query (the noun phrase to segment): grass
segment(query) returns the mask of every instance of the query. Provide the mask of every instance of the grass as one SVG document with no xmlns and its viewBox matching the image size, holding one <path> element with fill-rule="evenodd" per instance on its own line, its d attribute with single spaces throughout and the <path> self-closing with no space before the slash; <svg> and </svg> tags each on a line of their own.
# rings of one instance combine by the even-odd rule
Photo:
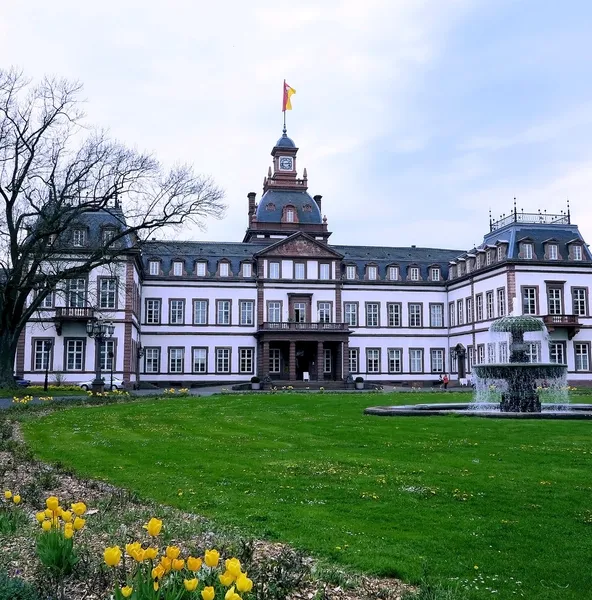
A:
<svg viewBox="0 0 592 600">
<path fill-rule="evenodd" d="M 283 540 L 333 562 L 367 572 L 419 582 L 426 563 L 435 582 L 457 585 L 465 599 L 526 597 L 530 600 L 581 599 L 592 589 L 592 575 L 586 565 L 592 552 L 592 439 L 589 422 L 519 421 L 449 417 L 386 418 L 362 416 L 366 405 L 466 401 L 466 394 L 401 393 L 397 394 L 323 394 L 228 395 L 205 398 L 175 398 L 63 410 L 24 422 L 24 436 L 41 459 L 61 462 L 85 476 L 107 480 L 149 498 L 213 518 L 222 525 L 235 525 L 248 533 Z"/>
</svg>

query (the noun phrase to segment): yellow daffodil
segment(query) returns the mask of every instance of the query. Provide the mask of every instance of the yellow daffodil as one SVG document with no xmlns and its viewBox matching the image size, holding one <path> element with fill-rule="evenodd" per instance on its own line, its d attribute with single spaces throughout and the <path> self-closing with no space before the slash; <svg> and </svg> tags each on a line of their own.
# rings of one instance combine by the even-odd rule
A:
<svg viewBox="0 0 592 600">
<path fill-rule="evenodd" d="M 46 516 L 45 513 L 45 511 L 40 511 L 36 513 L 36 520 L 40 523 L 42 523 L 44 520 Z"/>
<path fill-rule="evenodd" d="M 172 570 L 177 571 L 179 571 L 184 568 L 186 562 L 182 559 L 173 559 L 172 562 Z"/>
<path fill-rule="evenodd" d="M 187 591 L 192 592 L 196 590 L 198 584 L 198 580 L 197 578 L 193 578 L 191 579 L 184 579 L 183 584 L 184 582 L 184 586 Z"/>
<path fill-rule="evenodd" d="M 118 545 L 117 546 L 109 547 L 105 549 L 104 553 L 104 557 L 105 563 L 109 566 L 113 567 L 118 565 L 121 559 L 121 551 Z"/>
<path fill-rule="evenodd" d="M 86 512 L 87 508 L 84 502 L 79 502 L 71 504 L 71 508 L 74 513 L 78 516 L 82 515 Z"/>
<path fill-rule="evenodd" d="M 121 588 L 121 593 L 124 598 L 129 598 L 131 595 L 133 591 L 133 587 L 129 586 L 126 586 Z"/>
<path fill-rule="evenodd" d="M 253 581 L 247 577 L 246 573 L 239 575 L 236 581 L 236 586 L 239 591 L 243 593 L 251 591 L 253 586 Z"/>
<path fill-rule="evenodd" d="M 144 551 L 145 555 L 145 558 L 148 559 L 152 560 L 156 558 L 158 554 L 158 548 L 154 547 L 149 547 Z"/>
<path fill-rule="evenodd" d="M 202 590 L 201 595 L 203 600 L 214 600 L 215 596 L 215 591 L 213 587 L 209 586 L 207 586 Z"/>
<path fill-rule="evenodd" d="M 10 490 L 6 490 L 4 493 L 4 498 L 8 500 L 12 498 L 12 492 Z"/>
<path fill-rule="evenodd" d="M 147 531 L 149 535 L 155 537 L 159 535 L 162 527 L 162 520 L 157 519 L 152 517 L 147 524 L 143 526 Z"/>
<path fill-rule="evenodd" d="M 59 502 L 58 498 L 54 496 L 49 496 L 46 501 L 46 505 L 48 509 L 54 512 L 56 512 L 59 506 Z"/>
<path fill-rule="evenodd" d="M 61 518 L 66 522 L 70 522 L 72 519 L 72 512 L 70 511 L 62 511 Z"/>
<path fill-rule="evenodd" d="M 187 559 L 187 566 L 188 570 L 193 571 L 199 571 L 202 565 L 202 560 L 203 559 L 190 556 Z"/>
<path fill-rule="evenodd" d="M 181 549 L 175 546 L 167 546 L 166 551 L 166 556 L 172 560 L 178 558 Z"/>
<path fill-rule="evenodd" d="M 74 534 L 74 530 L 72 524 L 73 523 L 66 523 L 64 529 L 64 536 L 67 540 L 68 539 L 72 538 Z"/>
<path fill-rule="evenodd" d="M 212 568 L 217 566 L 219 562 L 219 558 L 220 558 L 218 550 L 205 550 L 205 563 L 207 566 Z"/>
<path fill-rule="evenodd" d="M 151 575 L 153 579 L 158 579 L 162 578 L 165 574 L 165 568 L 160 564 L 158 565 L 152 569 L 151 574 Z"/>
<path fill-rule="evenodd" d="M 233 575 L 228 571 L 227 571 L 222 574 L 219 575 L 219 580 L 222 585 L 226 587 L 231 586 L 235 579 Z"/>
<path fill-rule="evenodd" d="M 226 571 L 230 572 L 236 579 L 241 573 L 241 565 L 239 560 L 235 558 L 226 559 L 225 563 L 226 567 Z"/>
<path fill-rule="evenodd" d="M 12 499 L 14 504 L 19 504 L 21 501 L 21 496 L 17 494 L 18 495 L 13 495 L 13 497 Z"/>
<path fill-rule="evenodd" d="M 49 531 L 51 528 L 51 521 L 47 520 L 44 520 L 41 524 L 42 527 L 44 531 Z"/>
<path fill-rule="evenodd" d="M 73 526 L 75 530 L 79 530 L 83 528 L 85 524 L 86 520 L 76 516 L 73 522 Z"/>
</svg>

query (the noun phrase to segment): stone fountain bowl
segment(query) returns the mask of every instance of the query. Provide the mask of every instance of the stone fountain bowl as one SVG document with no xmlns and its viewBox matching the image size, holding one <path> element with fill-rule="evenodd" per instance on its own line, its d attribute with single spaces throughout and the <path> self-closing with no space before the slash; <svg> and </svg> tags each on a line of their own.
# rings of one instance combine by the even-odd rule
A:
<svg viewBox="0 0 592 600">
<path fill-rule="evenodd" d="M 567 365 L 554 363 L 512 363 L 474 365 L 473 369 L 477 376 L 483 379 L 502 379 L 513 380 L 517 378 L 530 380 L 543 379 L 560 378 L 566 373 Z"/>
<path fill-rule="evenodd" d="M 546 329 L 546 328 L 542 320 L 536 317 L 528 315 L 522 315 L 520 316 L 510 316 L 502 317 L 493 322 L 490 328 L 490 331 L 497 332 L 508 332 L 512 333 L 517 332 L 527 332 L 542 331 Z"/>
</svg>

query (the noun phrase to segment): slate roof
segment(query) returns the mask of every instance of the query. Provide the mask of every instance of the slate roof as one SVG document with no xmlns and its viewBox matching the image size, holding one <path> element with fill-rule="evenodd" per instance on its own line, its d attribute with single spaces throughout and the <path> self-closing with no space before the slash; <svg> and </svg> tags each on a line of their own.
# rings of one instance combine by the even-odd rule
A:
<svg viewBox="0 0 592 600">
<path fill-rule="evenodd" d="M 322 216 L 317 204 L 314 200 L 307 192 L 295 191 L 273 190 L 268 190 L 261 198 L 257 209 L 256 216 L 258 221 L 264 223 L 280 223 L 283 212 L 283 208 L 288 205 L 292 205 L 296 210 L 299 223 L 316 224 L 322 224 Z"/>
<path fill-rule="evenodd" d="M 291 138 L 288 137 L 286 133 L 283 133 L 282 137 L 277 141 L 275 147 L 286 148 L 296 148 L 296 146 L 294 142 Z"/>
</svg>

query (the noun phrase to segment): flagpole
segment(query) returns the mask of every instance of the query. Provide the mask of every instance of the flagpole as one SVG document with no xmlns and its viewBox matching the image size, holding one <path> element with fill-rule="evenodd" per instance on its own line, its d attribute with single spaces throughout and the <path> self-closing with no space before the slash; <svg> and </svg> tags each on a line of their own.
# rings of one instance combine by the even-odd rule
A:
<svg viewBox="0 0 592 600">
<path fill-rule="evenodd" d="M 285 100 L 286 92 L 286 81 L 284 78 L 283 85 L 283 99 L 282 103 L 283 109 L 283 133 L 285 134 L 287 130 L 286 129 L 286 104 Z"/>
</svg>

